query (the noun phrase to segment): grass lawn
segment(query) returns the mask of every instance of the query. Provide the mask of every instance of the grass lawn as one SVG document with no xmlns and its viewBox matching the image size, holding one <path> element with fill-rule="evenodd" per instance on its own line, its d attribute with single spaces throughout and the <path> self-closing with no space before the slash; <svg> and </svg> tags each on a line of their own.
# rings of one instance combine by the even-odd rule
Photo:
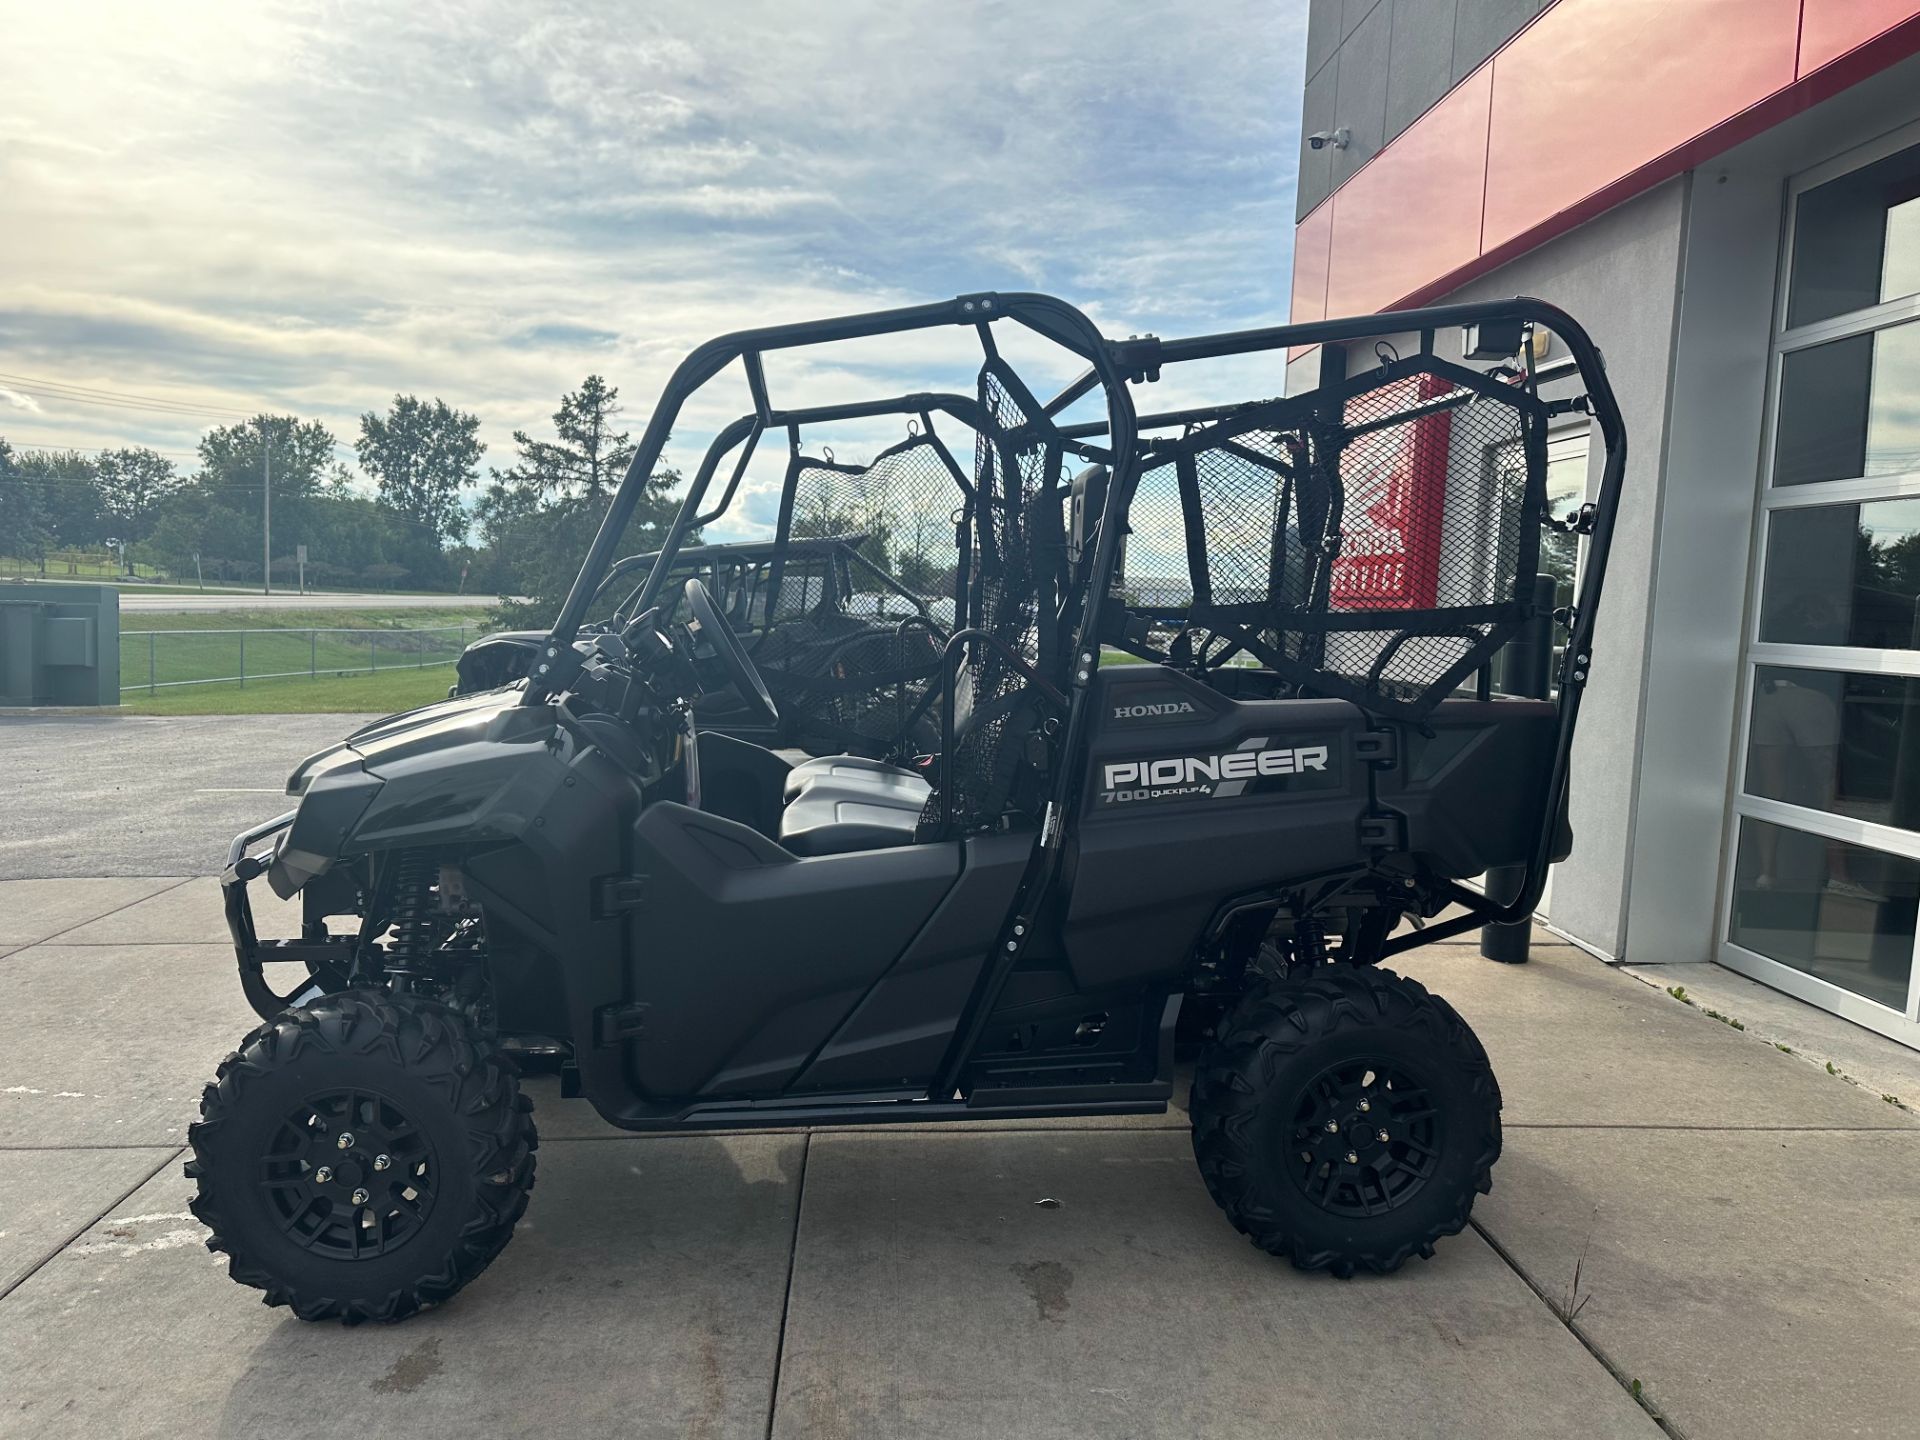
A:
<svg viewBox="0 0 1920 1440">
<path fill-rule="evenodd" d="M 251 681 L 244 687 L 233 684 L 194 685 L 161 690 L 151 697 L 143 690 L 124 693 L 121 713 L 156 715 L 189 715 L 359 712 L 381 714 L 397 713 L 444 698 L 455 674 L 449 664 L 419 668 L 383 669 L 375 673 L 332 677 Z"/>
<path fill-rule="evenodd" d="M 478 627 L 483 619 L 471 608 L 383 608 L 359 609 L 276 609 L 146 613 L 130 612 L 122 614 L 122 631 L 234 630 L 243 629 L 411 629 L 462 625 Z"/>
<path fill-rule="evenodd" d="M 128 616 L 120 636 L 122 698 L 140 696 L 150 680 L 158 687 L 149 700 L 167 694 L 169 683 L 234 680 L 245 674 L 248 687 L 295 675 L 305 684 L 330 676 L 343 678 L 393 669 L 446 668 L 485 628 L 472 610 L 341 610 L 337 611 L 272 610 Z M 226 683 L 210 683 L 193 689 L 228 689 Z"/>
</svg>

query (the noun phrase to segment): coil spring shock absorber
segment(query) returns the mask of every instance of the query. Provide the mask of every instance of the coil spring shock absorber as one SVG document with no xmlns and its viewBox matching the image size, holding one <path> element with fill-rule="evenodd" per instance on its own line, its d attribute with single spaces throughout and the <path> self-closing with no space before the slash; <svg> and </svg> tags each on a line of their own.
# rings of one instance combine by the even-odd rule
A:
<svg viewBox="0 0 1920 1440">
<path fill-rule="evenodd" d="M 384 969 L 399 994 L 410 991 L 413 983 L 427 968 L 438 928 L 433 912 L 436 865 L 426 851 L 410 850 L 402 853 L 396 866 L 391 905 L 391 937 Z"/>
<path fill-rule="evenodd" d="M 1317 967 L 1328 962 L 1325 924 L 1317 914 L 1305 914 L 1296 919 L 1294 929 L 1294 952 L 1296 962 Z"/>
</svg>

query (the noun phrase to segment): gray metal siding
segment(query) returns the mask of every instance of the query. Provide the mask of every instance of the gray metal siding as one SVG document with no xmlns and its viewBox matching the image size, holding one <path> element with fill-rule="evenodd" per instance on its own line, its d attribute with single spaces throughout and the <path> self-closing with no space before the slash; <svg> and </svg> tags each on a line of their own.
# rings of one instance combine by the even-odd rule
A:
<svg viewBox="0 0 1920 1440">
<path fill-rule="evenodd" d="M 1310 0 L 1297 219 L 1304 216 L 1544 8 L 1548 0 Z M 1307 134 L 1345 127 L 1353 133 L 1347 149 L 1311 151 L 1304 140 Z"/>
</svg>

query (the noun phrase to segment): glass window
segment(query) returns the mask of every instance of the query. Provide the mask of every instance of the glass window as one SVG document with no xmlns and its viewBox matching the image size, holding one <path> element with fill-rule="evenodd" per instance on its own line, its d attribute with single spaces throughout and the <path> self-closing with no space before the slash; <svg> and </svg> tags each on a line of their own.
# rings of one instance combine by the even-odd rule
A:
<svg viewBox="0 0 1920 1440">
<path fill-rule="evenodd" d="M 1920 678 L 1776 666 L 1758 666 L 1753 690 L 1745 784 L 1746 793 L 1881 824 L 1920 831 Z"/>
<path fill-rule="evenodd" d="M 1894 499 L 1848 505 L 1827 505 L 1775 510 L 1770 518 L 1762 592 L 1760 640 L 1773 643 L 1875 647 L 1902 650 L 1920 649 L 1920 499 Z"/>
<path fill-rule="evenodd" d="M 1496 482 L 1487 488 L 1489 516 L 1483 560 L 1490 571 L 1495 569 L 1495 557 L 1514 552 L 1509 530 L 1516 518 L 1517 503 L 1503 503 L 1501 496 L 1516 494 L 1527 481 L 1523 443 L 1512 439 L 1492 448 L 1489 458 Z M 1546 514 L 1558 520 L 1577 512 L 1586 499 L 1589 446 L 1587 431 L 1549 437 L 1545 471 Z M 1577 536 L 1543 526 L 1539 549 L 1539 570 L 1556 578 L 1556 606 L 1571 604 L 1577 557 Z"/>
<path fill-rule="evenodd" d="M 1797 203 L 1787 325 L 1792 328 L 1920 292 L 1920 147 L 1915 147 L 1802 193 Z"/>
<path fill-rule="evenodd" d="M 1920 471 L 1920 323 L 1908 323 L 1786 353 L 1783 359 L 1773 483 L 1781 486 Z"/>
<path fill-rule="evenodd" d="M 1904 1009 L 1912 963 L 1917 900 L 1920 895 L 1920 862 L 1747 817 L 1741 818 L 1729 939 L 1735 944 L 1895 1009 Z"/>
</svg>

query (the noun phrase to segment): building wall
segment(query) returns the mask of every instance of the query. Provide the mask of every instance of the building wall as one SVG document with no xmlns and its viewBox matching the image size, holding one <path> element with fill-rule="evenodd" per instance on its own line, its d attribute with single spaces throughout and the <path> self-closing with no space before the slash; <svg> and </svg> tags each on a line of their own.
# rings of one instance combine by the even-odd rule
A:
<svg viewBox="0 0 1920 1440">
<path fill-rule="evenodd" d="M 1770 343 L 1789 178 L 1880 135 L 1920 119 L 1920 58 L 1906 60 L 1735 148 L 1693 173 L 1672 364 L 1673 380 L 1649 638 L 1647 700 L 1630 882 L 1626 945 L 1638 964 L 1712 959 L 1721 933 L 1720 862 L 1729 839 L 1726 828 L 1757 503 Z"/>
<path fill-rule="evenodd" d="M 1518 31 L 1552 0 L 1310 0 L 1297 215 L 1300 219 Z M 1353 140 L 1345 150 L 1309 148 L 1305 135 L 1339 127 L 1350 128 Z"/>
</svg>

